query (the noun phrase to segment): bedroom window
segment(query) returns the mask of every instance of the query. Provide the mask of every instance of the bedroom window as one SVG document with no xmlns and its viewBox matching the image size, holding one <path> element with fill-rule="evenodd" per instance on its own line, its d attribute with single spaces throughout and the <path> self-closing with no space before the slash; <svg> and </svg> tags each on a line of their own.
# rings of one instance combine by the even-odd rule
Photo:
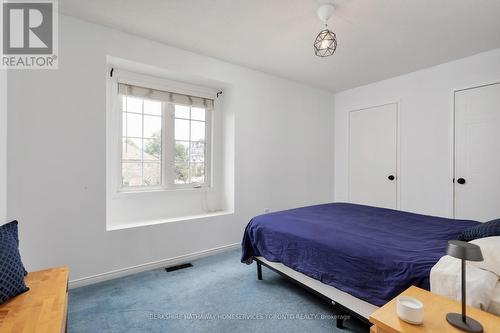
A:
<svg viewBox="0 0 500 333">
<path fill-rule="evenodd" d="M 210 145 L 211 121 L 214 102 L 210 97 L 177 92 L 173 89 L 159 88 L 154 84 L 149 85 L 145 83 L 139 84 L 119 77 L 116 82 L 117 113 L 121 115 L 115 118 L 121 123 L 116 127 L 119 128 L 120 147 L 118 155 L 119 163 L 118 190 L 122 192 L 140 190 L 152 190 L 208 187 L 210 183 Z"/>
</svg>

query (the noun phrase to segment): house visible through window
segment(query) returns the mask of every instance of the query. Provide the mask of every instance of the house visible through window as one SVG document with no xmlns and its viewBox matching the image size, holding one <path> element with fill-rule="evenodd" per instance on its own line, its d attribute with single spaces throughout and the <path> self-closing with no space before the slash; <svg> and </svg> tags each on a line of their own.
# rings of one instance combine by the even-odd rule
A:
<svg viewBox="0 0 500 333">
<path fill-rule="evenodd" d="M 209 185 L 208 177 L 210 165 L 209 153 L 210 149 L 210 121 L 213 108 L 213 100 L 205 98 L 152 89 L 119 82 L 118 86 L 121 117 L 121 156 L 120 160 L 121 172 L 121 189 L 198 187 Z"/>
<path fill-rule="evenodd" d="M 127 96 L 122 96 L 122 186 L 137 186 L 162 185 L 162 127 L 163 119 L 161 102 Z"/>
</svg>

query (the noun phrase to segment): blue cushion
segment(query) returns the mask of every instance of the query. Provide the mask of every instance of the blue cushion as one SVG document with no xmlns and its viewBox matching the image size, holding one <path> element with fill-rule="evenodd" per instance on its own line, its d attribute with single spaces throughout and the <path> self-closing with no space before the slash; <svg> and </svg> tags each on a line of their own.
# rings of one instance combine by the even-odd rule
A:
<svg viewBox="0 0 500 333">
<path fill-rule="evenodd" d="M 22 263 L 18 247 L 17 230 L 17 221 L 13 221 L 0 227 L 0 304 L 4 303 L 11 298 L 28 290 L 24 282 L 25 270 Z"/>
<path fill-rule="evenodd" d="M 500 219 L 496 219 L 491 221 L 479 224 L 473 227 L 471 227 L 463 231 L 459 239 L 465 241 L 470 241 L 475 239 L 494 236 L 500 236 Z"/>
<path fill-rule="evenodd" d="M 11 222 L 0 226 L 0 230 L 1 229 L 8 231 L 12 234 L 16 241 L 18 247 L 19 247 L 18 228 L 18 222 L 19 221 L 15 220 Z M 26 275 L 27 273 L 23 265 L 24 274 Z"/>
</svg>

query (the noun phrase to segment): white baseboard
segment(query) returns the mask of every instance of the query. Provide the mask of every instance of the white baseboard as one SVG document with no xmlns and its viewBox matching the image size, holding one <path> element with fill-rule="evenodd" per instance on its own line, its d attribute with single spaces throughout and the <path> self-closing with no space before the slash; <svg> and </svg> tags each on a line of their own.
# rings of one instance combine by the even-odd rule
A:
<svg viewBox="0 0 500 333">
<path fill-rule="evenodd" d="M 241 246 L 240 242 L 219 247 L 196 252 L 171 258 L 161 260 L 125 268 L 112 271 L 69 281 L 69 289 L 76 288 L 109 280 L 137 273 L 162 267 L 168 267 L 209 256 L 239 248 Z"/>
</svg>

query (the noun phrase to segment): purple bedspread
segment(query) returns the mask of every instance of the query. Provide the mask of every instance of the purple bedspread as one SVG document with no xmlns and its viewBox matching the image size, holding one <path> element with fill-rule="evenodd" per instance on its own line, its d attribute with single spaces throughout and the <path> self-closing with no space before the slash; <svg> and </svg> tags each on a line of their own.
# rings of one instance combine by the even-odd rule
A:
<svg viewBox="0 0 500 333">
<path fill-rule="evenodd" d="M 293 269 L 377 306 L 381 306 L 411 285 L 429 290 L 429 277 L 431 268 L 445 253 L 448 240 L 457 239 L 463 230 L 478 223 L 473 221 L 448 219 L 374 207 L 344 203 L 332 203 L 294 209 L 262 215 L 253 218 L 245 229 L 242 245 L 242 262 L 250 263 L 253 256 L 262 256 L 271 262 L 280 262 Z"/>
</svg>

